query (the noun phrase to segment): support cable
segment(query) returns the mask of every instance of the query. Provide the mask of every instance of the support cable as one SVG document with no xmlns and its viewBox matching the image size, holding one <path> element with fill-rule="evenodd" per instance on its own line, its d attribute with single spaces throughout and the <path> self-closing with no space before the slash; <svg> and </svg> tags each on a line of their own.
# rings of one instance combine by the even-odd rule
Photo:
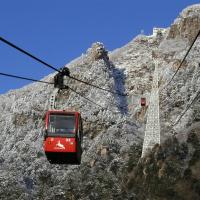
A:
<svg viewBox="0 0 200 200">
<path fill-rule="evenodd" d="M 196 101 L 200 94 L 200 89 L 196 94 L 194 98 L 192 99 L 191 103 L 186 106 L 186 108 L 182 113 L 177 119 L 175 123 L 174 122 L 173 126 L 177 125 L 188 110 L 195 101 Z"/>
<path fill-rule="evenodd" d="M 51 82 L 49 82 L 43 81 L 30 78 L 28 78 L 20 76 L 9 74 L 5 73 L 1 73 L 0 71 L 0 75 L 14 78 L 25 80 L 36 82 L 48 84 L 55 84 Z"/>
<path fill-rule="evenodd" d="M 52 85 L 55 83 L 50 82 L 42 81 L 30 78 L 28 78 L 20 76 L 12 75 L 13 74 L 1 73 L 0 71 L 0 75 L 10 77 L 19 79 L 32 81 L 35 82 L 43 83 Z M 90 99 L 84 96 L 78 92 L 74 89 L 68 86 L 65 87 L 68 88 L 75 93 L 81 97 L 85 99 L 91 103 L 95 104 L 97 106 L 103 108 L 101 109 L 105 109 L 113 113 L 114 114 L 118 114 L 121 112 L 114 112 L 111 110 L 107 108 L 102 106 L 99 104 L 98 104 Z"/>
<path fill-rule="evenodd" d="M 62 71 L 57 69 L 58 68 L 56 68 L 40 59 L 28 52 L 19 47 L 12 43 L 1 37 L 0 36 L 0 41 L 1 41 L 6 44 L 10 46 L 24 54 L 28 56 L 42 64 L 60 73 L 62 73 Z M 122 96 L 127 96 L 127 94 L 126 94 L 115 92 L 112 91 L 104 88 L 102 88 L 98 86 L 87 82 L 79 79 L 75 77 L 68 75 L 68 77 L 79 82 L 83 83 L 92 87 L 94 87 L 101 90 L 114 94 Z"/>
<path fill-rule="evenodd" d="M 45 62 L 33 55 L 17 46 L 1 37 L 0 36 L 0 40 L 6 44 L 10 46 L 19 51 L 35 60 L 44 65 L 56 71 L 61 73 L 62 72 L 49 64 Z"/>
<path fill-rule="evenodd" d="M 90 99 L 82 95 L 78 92 L 72 88 L 68 86 L 69 89 L 78 95 L 90 102 L 102 108 L 102 109 L 106 109 L 114 114 L 118 114 L 121 112 L 114 112 L 111 110 L 102 106 L 99 104 L 98 104 Z"/>
<path fill-rule="evenodd" d="M 85 84 L 96 88 L 110 93 L 122 96 L 129 96 L 126 94 L 115 92 L 113 92 L 107 89 L 99 87 L 99 86 L 89 83 L 85 81 L 79 79 L 75 77 L 69 75 L 69 79 L 70 78 L 77 81 Z"/>
<path fill-rule="evenodd" d="M 197 39 L 200 34 L 200 30 L 199 30 L 192 43 L 186 53 L 180 64 L 175 72 L 170 80 L 165 87 L 165 88 L 171 83 L 178 72 L 184 62 L 190 51 Z"/>
</svg>

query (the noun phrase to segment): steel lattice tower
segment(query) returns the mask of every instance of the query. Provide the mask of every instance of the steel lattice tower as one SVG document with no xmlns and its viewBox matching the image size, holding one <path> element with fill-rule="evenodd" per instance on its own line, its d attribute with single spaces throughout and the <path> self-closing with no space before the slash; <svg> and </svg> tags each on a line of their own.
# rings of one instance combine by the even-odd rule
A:
<svg viewBox="0 0 200 200">
<path fill-rule="evenodd" d="M 153 80 L 152 89 L 151 93 L 150 98 L 149 106 L 147 116 L 147 121 L 146 126 L 144 139 L 142 153 L 142 157 L 146 156 L 145 155 L 148 151 L 150 149 L 156 144 L 160 144 L 160 130 L 159 111 L 159 97 L 158 78 L 158 63 L 159 62 L 155 61 L 155 68 Z"/>
</svg>

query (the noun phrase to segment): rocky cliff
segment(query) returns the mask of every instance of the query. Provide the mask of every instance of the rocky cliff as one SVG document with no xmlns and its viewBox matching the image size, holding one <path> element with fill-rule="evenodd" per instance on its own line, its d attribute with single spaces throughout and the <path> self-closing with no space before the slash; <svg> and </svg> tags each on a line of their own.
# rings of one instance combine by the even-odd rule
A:
<svg viewBox="0 0 200 200">
<path fill-rule="evenodd" d="M 45 157 L 42 147 L 43 139 L 42 130 L 44 126 L 44 114 L 48 110 L 49 98 L 54 89 L 51 85 L 36 83 L 31 84 L 18 90 L 14 90 L 0 96 L 0 180 L 0 199 L 62 199 L 77 200 L 100 199 L 104 200 L 119 199 L 200 199 L 200 178 L 199 174 L 200 168 L 200 132 L 199 114 L 200 108 L 198 98 L 183 117 L 178 124 L 172 126 L 199 90 L 200 72 L 200 37 L 196 42 L 186 60 L 170 85 L 166 85 L 177 68 L 195 36 L 200 28 L 200 4 L 189 7 L 182 11 L 179 16 L 168 29 L 155 29 L 152 36 L 139 35 L 123 47 L 112 52 L 107 52 L 102 43 L 95 43 L 80 57 L 66 65 L 70 70 L 73 76 L 91 83 L 116 92 L 127 93 L 126 97 L 113 94 L 93 88 L 77 81 L 66 78 L 65 83 L 82 95 L 94 101 L 103 107 L 98 107 L 70 90 L 65 91 L 60 94 L 59 108 L 78 110 L 82 113 L 84 121 L 84 138 L 82 162 L 80 166 L 56 165 L 49 164 Z M 149 99 L 154 68 L 153 58 L 159 60 L 160 109 L 161 131 L 162 144 L 154 147 L 145 158 L 140 159 Z M 147 106 L 142 108 L 140 104 L 140 97 L 147 97 Z M 44 81 L 53 81 L 54 74 L 50 74 Z"/>
</svg>

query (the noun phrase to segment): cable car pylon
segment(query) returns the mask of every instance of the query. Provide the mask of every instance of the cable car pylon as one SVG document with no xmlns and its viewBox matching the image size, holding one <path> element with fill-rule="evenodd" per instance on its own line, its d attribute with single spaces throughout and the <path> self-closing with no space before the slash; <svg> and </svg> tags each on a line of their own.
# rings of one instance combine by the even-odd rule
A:
<svg viewBox="0 0 200 200">
<path fill-rule="evenodd" d="M 155 66 L 155 70 L 154 72 L 152 88 L 150 98 L 149 106 L 147 116 L 147 120 L 144 139 L 143 145 L 142 154 L 141 158 L 142 157 L 144 157 L 148 152 L 148 151 L 152 149 L 155 144 L 160 144 L 160 129 L 159 110 L 159 98 L 158 75 L 158 62 L 156 61 L 154 61 Z"/>
</svg>

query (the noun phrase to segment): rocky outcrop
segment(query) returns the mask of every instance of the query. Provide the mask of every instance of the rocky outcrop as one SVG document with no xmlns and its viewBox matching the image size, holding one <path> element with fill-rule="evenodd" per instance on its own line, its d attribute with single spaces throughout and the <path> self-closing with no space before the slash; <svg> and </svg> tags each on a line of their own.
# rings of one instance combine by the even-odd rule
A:
<svg viewBox="0 0 200 200">
<path fill-rule="evenodd" d="M 177 138 L 170 138 L 164 142 L 161 146 L 156 145 L 148 155 L 143 159 L 136 163 L 131 163 L 127 171 L 128 180 L 126 182 L 127 185 L 126 188 L 136 194 L 137 198 L 142 200 L 145 199 L 156 199 L 160 200 L 165 199 L 184 199 L 188 200 L 193 199 L 200 199 L 200 194 L 199 190 L 200 184 L 199 170 L 200 168 L 199 161 L 200 149 L 199 132 L 194 129 L 189 134 L 185 143 L 180 143 L 178 142 Z M 142 191 L 146 191 L 145 193 Z"/>
<path fill-rule="evenodd" d="M 173 23 L 170 29 L 167 37 L 168 39 L 181 38 L 186 38 L 190 40 L 188 41 L 192 41 L 195 36 L 200 28 L 200 18 L 199 14 L 200 12 L 200 8 L 199 4 L 198 4 L 191 6 L 181 12 L 180 16 L 175 20 L 174 25 Z"/>
<path fill-rule="evenodd" d="M 87 52 L 88 58 L 90 58 L 94 61 L 96 60 L 103 59 L 108 61 L 109 59 L 108 55 L 108 51 L 107 51 L 102 43 L 98 42 L 94 43 L 90 49 L 89 48 Z"/>
</svg>

